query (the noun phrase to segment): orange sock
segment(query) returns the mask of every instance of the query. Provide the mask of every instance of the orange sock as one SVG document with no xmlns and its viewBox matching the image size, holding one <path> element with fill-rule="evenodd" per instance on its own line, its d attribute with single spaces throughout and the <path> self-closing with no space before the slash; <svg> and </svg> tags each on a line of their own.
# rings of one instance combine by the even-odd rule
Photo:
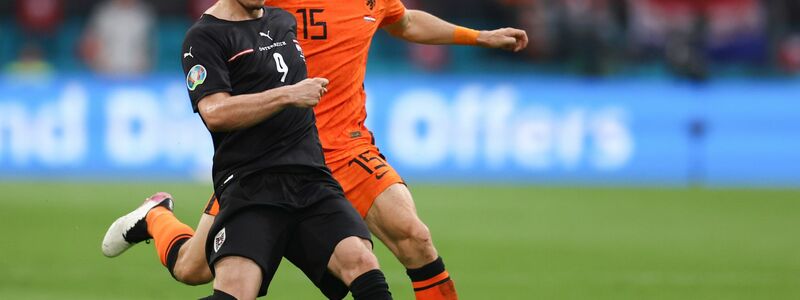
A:
<svg viewBox="0 0 800 300">
<path fill-rule="evenodd" d="M 159 206 L 152 209 L 146 216 L 146 220 L 148 232 L 153 238 L 157 252 L 161 261 L 162 265 L 167 266 L 167 256 L 173 246 L 176 242 L 190 238 L 195 234 L 192 228 L 178 220 L 171 211 L 164 207 Z"/>
<path fill-rule="evenodd" d="M 446 270 L 444 272 L 428 281 L 414 282 L 412 283 L 415 291 L 415 298 L 418 300 L 456 300 L 458 299 L 454 284 Z"/>
<path fill-rule="evenodd" d="M 454 284 L 445 268 L 441 256 L 434 261 L 418 269 L 407 270 L 407 274 L 411 278 L 416 300 L 457 300 L 458 298 Z"/>
</svg>

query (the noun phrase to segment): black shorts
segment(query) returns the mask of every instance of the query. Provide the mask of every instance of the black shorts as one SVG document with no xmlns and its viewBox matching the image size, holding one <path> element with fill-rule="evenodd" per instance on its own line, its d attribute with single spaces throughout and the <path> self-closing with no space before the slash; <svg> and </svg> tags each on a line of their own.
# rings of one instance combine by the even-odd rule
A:
<svg viewBox="0 0 800 300">
<path fill-rule="evenodd" d="M 206 245 L 206 253 L 209 266 L 214 274 L 214 263 L 225 256 L 238 256 L 248 258 L 257 263 L 262 270 L 263 278 L 259 296 L 266 295 L 268 286 L 284 256 L 305 273 L 308 278 L 330 299 L 342 299 L 348 294 L 348 287 L 327 270 L 328 263 L 336 245 L 345 238 L 354 236 L 370 240 L 370 234 L 365 224 L 353 207 L 345 198 L 337 182 L 328 174 L 321 172 L 289 173 L 283 172 L 255 174 L 229 184 L 219 195 L 220 210 L 210 230 Z"/>
</svg>

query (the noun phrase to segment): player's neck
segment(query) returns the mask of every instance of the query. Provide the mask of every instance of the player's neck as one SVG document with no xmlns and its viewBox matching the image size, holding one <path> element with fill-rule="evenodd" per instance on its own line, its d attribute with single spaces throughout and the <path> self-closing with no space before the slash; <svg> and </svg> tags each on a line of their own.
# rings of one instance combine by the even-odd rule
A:
<svg viewBox="0 0 800 300">
<path fill-rule="evenodd" d="M 253 9 L 249 9 L 243 6 L 237 0 L 220 0 L 206 11 L 205 13 L 213 16 L 219 19 L 230 21 L 245 21 L 260 18 L 264 12 L 262 8 Z"/>
</svg>

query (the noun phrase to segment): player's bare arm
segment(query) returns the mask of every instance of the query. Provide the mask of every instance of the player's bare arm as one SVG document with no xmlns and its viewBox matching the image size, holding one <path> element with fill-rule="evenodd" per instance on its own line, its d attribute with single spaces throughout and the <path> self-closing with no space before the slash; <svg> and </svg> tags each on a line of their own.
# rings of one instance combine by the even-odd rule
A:
<svg viewBox="0 0 800 300">
<path fill-rule="evenodd" d="M 317 105 L 322 95 L 327 92 L 328 80 L 323 78 L 310 78 L 293 85 L 285 86 L 257 93 L 232 96 L 226 92 L 215 93 L 201 99 L 198 104 L 198 109 L 209 130 L 216 132 L 229 131 L 251 127 L 267 119 L 287 106 L 295 106 L 305 108 L 310 108 Z"/>
<path fill-rule="evenodd" d="M 488 31 L 478 31 L 454 25 L 426 12 L 418 10 L 407 10 L 403 17 L 396 22 L 382 28 L 393 36 L 410 42 L 440 45 L 456 44 L 477 45 L 484 47 L 502 49 L 516 52 L 525 48 L 529 42 L 525 31 L 513 28 L 505 28 Z"/>
</svg>

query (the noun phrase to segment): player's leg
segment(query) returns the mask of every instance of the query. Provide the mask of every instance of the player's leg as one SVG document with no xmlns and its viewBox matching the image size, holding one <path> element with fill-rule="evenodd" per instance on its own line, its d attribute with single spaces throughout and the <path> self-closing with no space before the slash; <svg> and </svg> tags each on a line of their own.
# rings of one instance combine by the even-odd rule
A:
<svg viewBox="0 0 800 300">
<path fill-rule="evenodd" d="M 115 257 L 121 254 L 134 245 L 142 241 L 148 240 L 152 238 L 149 232 L 150 227 L 147 221 L 149 216 L 154 215 L 159 215 L 165 212 L 171 212 L 173 205 L 172 197 L 169 193 L 159 192 L 145 199 L 144 203 L 131 212 L 115 220 L 108 229 L 104 237 L 101 248 L 104 255 L 108 257 Z M 187 226 L 176 225 L 174 231 L 181 236 L 186 235 L 191 236 L 194 232 Z M 167 223 L 171 223 L 165 218 L 156 218 L 160 221 L 165 221 L 157 224 L 163 226 Z"/>
<path fill-rule="evenodd" d="M 425 224 L 418 218 L 411 194 L 396 171 L 387 163 L 374 145 L 362 145 L 352 148 L 347 159 L 329 160 L 328 164 L 334 176 L 343 186 L 347 198 L 364 218 L 371 232 L 377 236 L 393 253 L 406 268 L 414 287 L 417 299 L 457 299 L 455 288 L 432 242 L 430 232 Z"/>
<path fill-rule="evenodd" d="M 353 236 L 344 239 L 337 244 L 330 258 L 328 265 L 328 269 L 338 278 L 349 286 L 352 281 L 360 275 L 369 271 L 379 268 L 378 262 L 371 251 L 372 246 L 370 241 Z"/>
<path fill-rule="evenodd" d="M 417 215 L 416 208 L 409 191 L 405 185 L 397 183 L 390 186 L 377 196 L 365 219 L 371 232 L 380 238 L 403 265 L 410 269 L 417 269 L 435 260 L 439 256 L 432 242 L 430 231 Z"/>
<path fill-rule="evenodd" d="M 182 245 L 191 240 L 195 232 L 187 225 L 178 220 L 172 212 L 173 203 L 171 194 L 160 192 L 146 199 L 144 203 L 135 210 L 117 219 L 109 228 L 104 238 L 102 246 L 103 253 L 109 257 L 116 257 L 134 245 L 142 241 L 154 239 L 156 251 L 163 266 L 168 266 L 171 273 L 174 259 Z"/>
<path fill-rule="evenodd" d="M 257 206 L 240 206 L 231 209 L 230 214 L 223 210 L 216 218 L 210 230 L 212 234 L 206 242 L 205 249 L 207 264 L 214 267 L 210 271 L 215 275 L 213 289 L 229 294 L 240 300 L 247 299 L 253 299 L 267 294 L 268 287 L 280 263 L 288 241 L 288 229 L 292 221 L 288 213 L 280 209 Z"/>
<path fill-rule="evenodd" d="M 198 285 L 210 282 L 213 278 L 206 259 L 205 246 L 209 231 L 219 211 L 219 204 L 215 195 L 212 194 L 202 214 L 196 229 L 195 235 L 186 241 L 182 245 L 176 244 L 167 255 L 167 267 L 175 279 L 183 283 L 190 285 Z"/>
<path fill-rule="evenodd" d="M 330 258 L 328 269 L 347 286 L 348 286 L 355 300 L 392 299 L 386 279 L 379 267 L 377 259 L 371 251 L 372 244 L 367 240 L 353 236 L 345 239 L 339 242 Z"/>
<path fill-rule="evenodd" d="M 216 276 L 214 285 L 215 289 L 231 295 L 241 300 L 264 296 L 286 250 L 291 230 L 295 221 L 292 215 L 284 209 L 266 205 L 258 200 L 264 195 L 268 199 L 275 197 L 274 193 L 254 194 L 252 190 L 246 190 L 238 180 L 232 182 L 219 193 L 219 212 L 210 228 L 204 251 L 211 272 Z M 251 278 L 256 270 L 261 271 L 256 281 Z M 231 257 L 239 257 L 236 259 L 228 259 Z M 243 272 L 237 268 L 245 268 Z M 241 279 L 245 282 L 238 283 Z"/>
<path fill-rule="evenodd" d="M 386 189 L 376 198 L 365 219 L 372 233 L 376 235 L 394 254 L 407 269 L 407 273 L 411 280 L 417 299 L 458 299 L 454 284 L 445 268 L 444 264 L 433 244 L 429 229 L 419 218 L 410 192 L 406 186 L 398 183 L 392 185 Z"/>
<path fill-rule="evenodd" d="M 379 268 L 378 264 L 378 260 L 372 253 L 372 245 L 369 241 L 353 236 L 351 236 L 339 242 L 334 250 L 328 263 L 328 269 L 338 278 L 348 286 L 360 275 Z"/>
<path fill-rule="evenodd" d="M 339 184 L 328 175 L 307 176 L 300 185 L 299 197 L 307 199 L 317 199 L 317 202 L 303 209 L 299 216 L 300 221 L 290 239 L 286 253 L 286 258 L 302 270 L 317 287 L 330 299 L 343 299 L 350 290 L 355 300 L 374 299 L 392 299 L 383 273 L 380 271 L 377 259 L 371 251 L 372 245 L 369 232 L 361 217 L 346 200 Z"/>
<path fill-rule="evenodd" d="M 205 246 L 209 230 L 214 221 L 215 216 L 204 213 L 201 217 L 194 236 L 181 245 L 175 245 L 168 254 L 167 259 L 167 266 L 176 280 L 189 285 L 199 285 L 207 283 L 211 281 L 213 277 L 206 261 Z M 176 248 L 179 250 L 174 254 Z"/>
<path fill-rule="evenodd" d="M 207 283 L 213 279 L 206 261 L 204 247 L 208 231 L 215 217 L 208 214 L 212 203 L 210 202 L 205 214 L 201 217 L 196 232 L 178 220 L 172 212 L 172 196 L 167 193 L 157 193 L 147 199 L 144 204 L 132 212 L 116 220 L 109 229 L 103 241 L 103 252 L 106 256 L 115 257 L 137 243 L 149 239 L 153 239 L 161 262 L 170 272 L 176 280 L 191 285 L 197 285 Z M 214 201 L 214 211 L 219 208 Z M 212 196 L 211 201 L 215 200 Z"/>
<path fill-rule="evenodd" d="M 231 296 L 239 300 L 256 299 L 262 282 L 262 272 L 259 266 L 253 261 L 247 258 L 236 256 L 228 256 L 219 260 L 214 264 L 216 275 L 213 286 L 215 293 L 212 297 L 216 296 L 220 299 L 226 299 L 221 297 Z M 212 300 L 217 298 L 208 298 Z"/>
</svg>

